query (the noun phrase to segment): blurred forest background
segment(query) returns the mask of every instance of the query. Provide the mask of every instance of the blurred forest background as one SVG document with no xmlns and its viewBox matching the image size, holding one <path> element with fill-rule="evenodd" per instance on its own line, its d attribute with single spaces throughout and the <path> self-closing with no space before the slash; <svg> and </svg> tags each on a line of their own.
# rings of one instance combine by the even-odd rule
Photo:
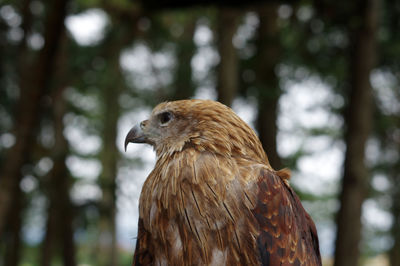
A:
<svg viewBox="0 0 400 266">
<path fill-rule="evenodd" d="M 210 98 L 229 105 L 257 131 L 274 168 L 290 167 L 293 172 L 291 182 L 317 225 L 325 265 L 347 266 L 362 265 L 400 265 L 400 0 L 315 1 L 215 1 L 145 0 L 0 0 L 0 265 L 8 266 L 23 265 L 130 265 L 135 244 L 138 200 L 141 185 L 154 164 L 154 155 L 149 147 L 131 145 L 127 153 L 123 153 L 123 139 L 129 128 L 146 117 L 154 105 L 162 101 L 189 98 Z"/>
</svg>

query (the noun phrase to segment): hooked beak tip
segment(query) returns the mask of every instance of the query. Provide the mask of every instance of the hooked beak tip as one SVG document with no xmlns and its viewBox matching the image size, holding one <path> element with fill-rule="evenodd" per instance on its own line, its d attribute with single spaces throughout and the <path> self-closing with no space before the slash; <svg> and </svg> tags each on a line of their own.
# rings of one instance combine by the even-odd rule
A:
<svg viewBox="0 0 400 266">
<path fill-rule="evenodd" d="M 140 127 L 141 126 L 136 125 L 130 130 L 126 136 L 124 144 L 125 153 L 126 152 L 128 144 L 131 143 L 145 143 L 145 137 Z"/>
<path fill-rule="evenodd" d="M 128 144 L 129 144 L 129 140 L 128 142 L 125 138 L 124 151 L 126 152 Z"/>
</svg>

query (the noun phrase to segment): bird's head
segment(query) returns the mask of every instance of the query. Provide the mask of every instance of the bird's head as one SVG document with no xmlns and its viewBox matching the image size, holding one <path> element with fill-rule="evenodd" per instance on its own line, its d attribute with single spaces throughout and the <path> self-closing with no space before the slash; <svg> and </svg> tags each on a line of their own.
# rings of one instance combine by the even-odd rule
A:
<svg viewBox="0 0 400 266">
<path fill-rule="evenodd" d="M 184 107 L 184 101 L 178 101 L 176 102 L 164 102 L 155 107 L 148 119 L 141 122 L 130 130 L 125 139 L 125 151 L 128 143 L 146 143 L 152 145 L 158 154 L 159 153 L 170 151 L 181 151 L 185 143 L 189 142 L 193 134 L 192 130 L 193 124 L 197 123 Z"/>
<path fill-rule="evenodd" d="M 182 151 L 186 147 L 192 147 L 200 151 L 208 151 L 220 154 L 224 156 L 232 156 L 233 153 L 238 153 L 245 156 L 254 157 L 265 163 L 267 160 L 265 153 L 258 138 L 252 129 L 234 113 L 232 109 L 218 102 L 207 100 L 180 100 L 182 101 L 165 102 L 160 104 L 154 108 L 150 117 L 132 128 L 127 135 L 125 141 L 125 150 L 129 143 L 146 143 L 152 145 L 156 152 L 158 157 L 168 154 Z"/>
</svg>

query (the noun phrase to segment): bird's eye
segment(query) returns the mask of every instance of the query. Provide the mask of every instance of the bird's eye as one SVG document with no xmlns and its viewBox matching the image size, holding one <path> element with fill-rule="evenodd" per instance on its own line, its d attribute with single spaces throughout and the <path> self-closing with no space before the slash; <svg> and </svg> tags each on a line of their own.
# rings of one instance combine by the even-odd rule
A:
<svg viewBox="0 0 400 266">
<path fill-rule="evenodd" d="M 161 124 L 165 124 L 169 122 L 171 120 L 172 116 L 173 115 L 169 112 L 164 112 L 159 115 L 160 122 Z"/>
</svg>

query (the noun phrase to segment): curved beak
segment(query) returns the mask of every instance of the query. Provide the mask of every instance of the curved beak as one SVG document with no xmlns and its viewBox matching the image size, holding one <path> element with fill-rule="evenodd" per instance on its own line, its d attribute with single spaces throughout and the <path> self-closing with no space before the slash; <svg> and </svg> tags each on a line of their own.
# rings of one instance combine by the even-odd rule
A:
<svg viewBox="0 0 400 266">
<path fill-rule="evenodd" d="M 130 143 L 146 143 L 146 138 L 140 126 L 140 125 L 137 124 L 129 131 L 125 139 L 125 143 L 124 147 L 126 152 L 127 146 Z"/>
</svg>

